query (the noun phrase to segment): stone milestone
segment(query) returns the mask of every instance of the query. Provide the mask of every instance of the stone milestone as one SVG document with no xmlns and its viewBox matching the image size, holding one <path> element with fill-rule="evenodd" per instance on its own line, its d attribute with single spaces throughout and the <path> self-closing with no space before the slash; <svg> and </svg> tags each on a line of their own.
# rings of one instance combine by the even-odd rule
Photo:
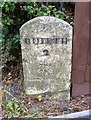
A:
<svg viewBox="0 0 91 120">
<path fill-rule="evenodd" d="M 24 79 L 24 85 L 26 93 L 31 95 L 45 93 L 51 92 L 52 93 L 60 93 L 60 94 L 69 96 L 70 94 L 70 87 L 71 71 L 71 67 L 72 47 L 72 26 L 66 22 L 60 19 L 54 17 L 48 16 L 40 16 L 42 17 L 37 17 L 25 23 L 20 29 L 20 33 L 21 37 L 20 42 L 21 42 L 22 58 L 23 65 Z"/>
</svg>

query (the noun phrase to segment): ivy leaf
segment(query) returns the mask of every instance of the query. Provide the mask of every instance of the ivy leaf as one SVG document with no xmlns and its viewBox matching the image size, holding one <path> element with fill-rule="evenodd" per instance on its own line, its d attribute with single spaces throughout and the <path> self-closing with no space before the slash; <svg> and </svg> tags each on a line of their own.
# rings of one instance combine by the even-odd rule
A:
<svg viewBox="0 0 91 120">
<path fill-rule="evenodd" d="M 14 108 L 16 111 L 19 107 L 20 106 L 16 103 L 14 103 Z"/>
</svg>

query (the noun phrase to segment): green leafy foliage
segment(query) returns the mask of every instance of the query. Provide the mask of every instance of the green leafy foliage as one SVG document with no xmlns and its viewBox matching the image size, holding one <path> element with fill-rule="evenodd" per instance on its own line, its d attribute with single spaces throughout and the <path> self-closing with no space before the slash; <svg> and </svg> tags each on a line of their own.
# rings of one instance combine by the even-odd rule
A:
<svg viewBox="0 0 91 120">
<path fill-rule="evenodd" d="M 15 116 L 19 116 L 26 115 L 27 114 L 27 110 L 25 108 L 21 107 L 19 103 L 15 101 L 8 101 L 7 105 L 3 107 L 5 107 L 5 112 L 8 113 L 8 118 L 13 118 Z"/>
<path fill-rule="evenodd" d="M 14 7 L 15 9 L 15 4 L 16 3 L 12 2 L 11 3 L 5 2 L 3 8 L 4 6 L 5 11 L 8 12 L 13 11 Z"/>
</svg>

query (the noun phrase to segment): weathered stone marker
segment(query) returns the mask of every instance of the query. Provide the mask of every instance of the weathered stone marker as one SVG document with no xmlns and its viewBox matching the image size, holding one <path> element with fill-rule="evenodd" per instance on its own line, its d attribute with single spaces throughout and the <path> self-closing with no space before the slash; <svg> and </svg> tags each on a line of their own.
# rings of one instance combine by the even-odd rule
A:
<svg viewBox="0 0 91 120">
<path fill-rule="evenodd" d="M 66 22 L 57 18 L 48 16 L 44 16 L 40 17 L 37 17 L 29 21 L 23 25 L 20 29 L 21 40 L 22 58 L 23 64 L 24 78 L 25 90 L 27 94 L 38 94 L 48 92 L 56 93 L 61 92 L 64 94 L 68 93 L 67 94 L 68 97 L 70 94 L 70 86 L 71 70 L 71 66 L 72 46 L 72 27 Z"/>
</svg>

